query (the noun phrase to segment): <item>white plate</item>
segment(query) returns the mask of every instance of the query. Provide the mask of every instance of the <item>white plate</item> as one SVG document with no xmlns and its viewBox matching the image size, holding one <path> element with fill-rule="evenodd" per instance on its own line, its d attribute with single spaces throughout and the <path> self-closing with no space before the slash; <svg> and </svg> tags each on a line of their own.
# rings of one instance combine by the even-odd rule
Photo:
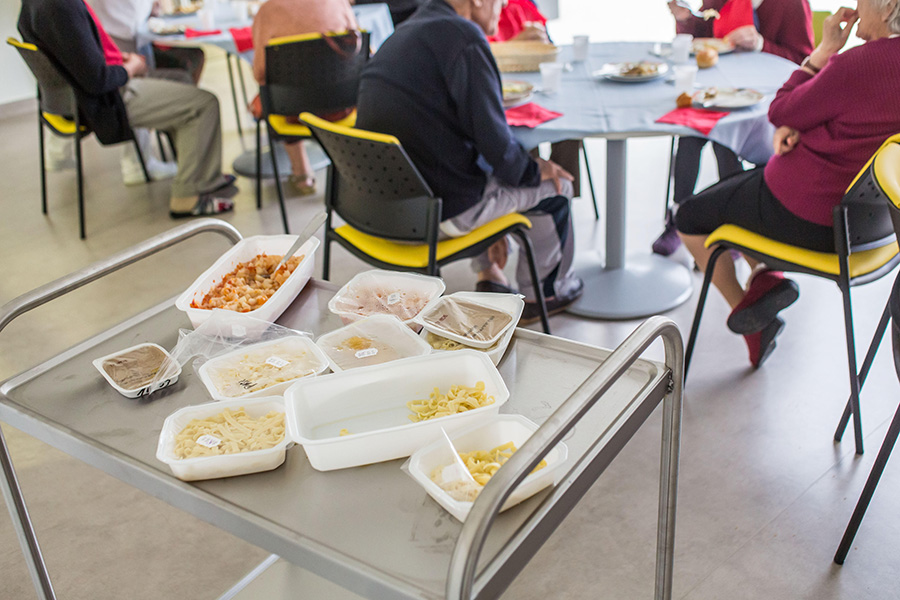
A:
<svg viewBox="0 0 900 600">
<path fill-rule="evenodd" d="M 695 92 L 693 96 L 693 101 L 694 105 L 704 108 L 712 108 L 733 109 L 744 108 L 756 105 L 764 99 L 764 95 L 758 91 L 746 88 L 707 88 Z M 706 95 L 711 91 L 715 91 L 714 95 L 710 96 Z"/>
<path fill-rule="evenodd" d="M 528 82 L 517 80 L 504 80 L 502 83 L 502 97 L 504 106 L 509 107 L 524 103 L 530 100 L 533 96 L 534 86 Z"/>
<path fill-rule="evenodd" d="M 715 38 L 695 38 L 692 43 L 692 54 L 696 54 L 697 51 L 708 47 L 712 47 L 721 55 L 733 52 L 735 48 L 733 44 L 723 39 Z"/>
<path fill-rule="evenodd" d="M 662 62 L 650 61 L 630 61 L 619 63 L 608 63 L 593 73 L 593 77 L 601 77 L 618 82 L 636 83 L 656 80 L 665 76 L 669 70 L 668 64 Z M 624 75 L 623 72 L 627 71 L 633 66 L 642 63 L 656 66 L 655 72 L 644 75 Z"/>
</svg>

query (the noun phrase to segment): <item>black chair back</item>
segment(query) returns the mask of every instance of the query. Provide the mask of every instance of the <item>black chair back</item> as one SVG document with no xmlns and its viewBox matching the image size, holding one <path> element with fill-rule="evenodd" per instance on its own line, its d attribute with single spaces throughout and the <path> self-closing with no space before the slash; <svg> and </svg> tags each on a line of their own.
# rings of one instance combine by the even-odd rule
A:
<svg viewBox="0 0 900 600">
<path fill-rule="evenodd" d="M 335 35 L 313 34 L 274 39 L 266 47 L 266 81 L 260 93 L 264 111 L 268 114 L 297 116 L 302 112 L 324 114 L 342 111 L 356 106 L 361 72 L 369 57 L 369 32 L 349 32 Z"/>
<path fill-rule="evenodd" d="M 71 85 L 63 76 L 49 58 L 34 45 L 10 38 L 6 41 L 16 48 L 22 58 L 33 74 L 37 82 L 39 90 L 40 107 L 43 112 L 72 118 L 76 114 L 77 106 L 75 94 Z"/>
<path fill-rule="evenodd" d="M 900 215 L 895 214 L 900 210 L 900 144 L 900 134 L 889 139 L 876 153 L 846 194 L 837 210 L 846 210 L 850 246 L 851 250 L 856 251 L 882 246 L 890 242 L 895 235 L 900 239 Z"/>
</svg>

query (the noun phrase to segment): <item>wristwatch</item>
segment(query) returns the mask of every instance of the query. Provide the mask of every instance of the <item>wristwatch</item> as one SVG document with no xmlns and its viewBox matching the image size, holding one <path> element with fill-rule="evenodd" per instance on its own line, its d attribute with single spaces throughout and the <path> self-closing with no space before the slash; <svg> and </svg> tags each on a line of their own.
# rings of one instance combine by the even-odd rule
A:
<svg viewBox="0 0 900 600">
<path fill-rule="evenodd" d="M 806 56 L 808 57 L 804 58 L 800 65 L 800 68 L 805 68 L 809 70 L 814 74 L 820 73 L 821 68 L 817 67 L 811 63 L 811 56 Z"/>
</svg>

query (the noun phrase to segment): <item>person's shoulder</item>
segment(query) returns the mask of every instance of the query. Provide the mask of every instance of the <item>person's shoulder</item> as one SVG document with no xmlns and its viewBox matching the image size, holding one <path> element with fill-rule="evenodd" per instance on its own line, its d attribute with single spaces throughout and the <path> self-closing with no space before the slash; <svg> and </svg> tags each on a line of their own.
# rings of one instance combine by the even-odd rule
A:
<svg viewBox="0 0 900 600">
<path fill-rule="evenodd" d="M 883 38 L 875 40 L 847 49 L 840 53 L 833 55 L 830 61 L 832 65 L 839 65 L 843 68 L 851 69 L 864 68 L 875 62 L 886 60 L 896 62 L 900 57 L 900 38 Z"/>
</svg>

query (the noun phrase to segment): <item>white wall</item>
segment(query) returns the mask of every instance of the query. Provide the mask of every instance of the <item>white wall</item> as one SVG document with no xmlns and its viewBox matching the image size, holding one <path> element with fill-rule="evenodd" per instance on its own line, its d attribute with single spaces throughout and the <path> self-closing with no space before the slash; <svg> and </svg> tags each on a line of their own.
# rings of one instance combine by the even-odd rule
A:
<svg viewBox="0 0 900 600">
<path fill-rule="evenodd" d="M 32 76 L 13 47 L 6 45 L 5 40 L 9 37 L 20 38 L 16 25 L 20 8 L 20 2 L 13 0 L 0 0 L 0 40 L 2 44 L 0 48 L 0 105 L 28 98 L 35 97 L 35 84 Z"/>
</svg>

